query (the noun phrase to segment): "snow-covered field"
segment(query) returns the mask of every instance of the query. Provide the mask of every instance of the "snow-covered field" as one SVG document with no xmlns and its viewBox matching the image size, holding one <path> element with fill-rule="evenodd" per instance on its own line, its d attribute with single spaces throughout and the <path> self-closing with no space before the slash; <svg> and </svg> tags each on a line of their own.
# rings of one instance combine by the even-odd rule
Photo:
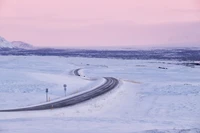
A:
<svg viewBox="0 0 200 133">
<path fill-rule="evenodd" d="M 176 61 L 139 60 L 96 59 L 94 58 L 76 58 L 27 56 L 0 56 L 0 109 L 20 107 L 45 102 L 45 89 L 49 87 L 49 96 L 51 100 L 62 98 L 64 95 L 63 84 L 67 84 L 67 95 L 74 94 L 99 85 L 103 83 L 102 77 L 112 76 L 120 79 L 120 84 L 117 88 L 106 94 L 91 100 L 71 107 L 65 108 L 41 111 L 24 112 L 0 113 L 0 133 L 36 133 L 56 133 L 72 132 L 81 133 L 100 133 L 104 132 L 111 133 L 125 133 L 146 132 L 150 133 L 159 132 L 172 132 L 176 133 L 180 132 L 189 133 L 200 133 L 200 127 L 200 67 L 193 68 L 180 65 L 176 65 Z M 72 70 L 77 68 L 82 68 L 80 71 L 81 75 L 90 78 L 97 78 L 97 80 L 90 80 L 86 78 L 77 77 L 72 74 Z M 164 67 L 168 69 L 160 69 L 157 67 Z"/>
</svg>

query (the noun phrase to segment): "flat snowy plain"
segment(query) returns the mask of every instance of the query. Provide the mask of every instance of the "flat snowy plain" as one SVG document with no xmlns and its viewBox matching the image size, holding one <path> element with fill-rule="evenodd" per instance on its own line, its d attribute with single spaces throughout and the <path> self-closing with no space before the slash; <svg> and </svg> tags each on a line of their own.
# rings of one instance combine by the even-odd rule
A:
<svg viewBox="0 0 200 133">
<path fill-rule="evenodd" d="M 108 93 L 86 102 L 65 108 L 41 111 L 19 112 L 0 112 L 0 133 L 62 133 L 66 132 L 85 133 L 133 133 L 137 132 L 148 133 L 162 132 L 177 133 L 181 132 L 186 133 L 200 133 L 200 127 L 200 67 L 193 68 L 181 65 L 177 65 L 178 61 L 144 60 L 131 60 L 109 59 L 81 58 L 70 58 L 47 56 L 43 57 L 39 56 L 0 56 L 0 109 L 5 109 L 38 104 L 45 102 L 45 89 L 49 87 L 49 96 L 51 101 L 64 97 L 64 93 L 63 84 L 67 84 L 67 95 L 75 94 L 79 92 L 94 88 L 104 82 L 103 77 L 114 77 L 120 79 L 120 85 L 116 88 Z M 78 68 L 82 68 L 80 72 L 83 78 L 72 75 L 72 71 Z M 160 69 L 157 67 L 164 67 L 168 69 Z M 84 76 L 89 78 L 84 78 Z"/>
</svg>

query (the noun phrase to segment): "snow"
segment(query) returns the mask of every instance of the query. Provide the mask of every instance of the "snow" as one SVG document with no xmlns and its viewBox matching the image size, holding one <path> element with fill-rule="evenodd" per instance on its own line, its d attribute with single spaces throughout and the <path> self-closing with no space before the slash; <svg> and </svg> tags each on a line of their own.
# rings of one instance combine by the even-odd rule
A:
<svg viewBox="0 0 200 133">
<path fill-rule="evenodd" d="M 53 133 L 75 132 L 80 133 L 100 133 L 104 132 L 111 133 L 125 133 L 123 132 L 134 133 L 138 132 L 145 133 L 177 133 L 181 132 L 188 133 L 200 133 L 200 82 L 200 70 L 198 66 L 193 68 L 181 65 L 176 65 L 178 61 L 136 60 L 98 59 L 92 58 L 75 58 L 28 56 L 0 56 L 0 108 L 11 108 L 24 106 L 32 104 L 38 104 L 45 101 L 45 95 L 44 91 L 47 87 L 51 89 L 50 92 L 52 99 L 63 98 L 63 85 L 65 82 L 68 86 L 68 96 L 74 95 L 95 87 L 102 83 L 102 77 L 115 77 L 121 80 L 118 87 L 108 93 L 86 102 L 73 106 L 65 108 L 41 111 L 21 112 L 0 112 L 0 132 L 11 133 L 30 133 L 35 132 L 42 133 L 46 132 Z M 77 77 L 71 74 L 72 70 L 77 68 L 81 68 L 80 73 L 83 77 Z M 157 67 L 164 67 L 169 69 L 160 69 Z"/>
<path fill-rule="evenodd" d="M 11 42 L 14 47 L 16 48 L 29 49 L 33 49 L 33 46 L 27 43 L 20 41 L 14 41 L 12 42 Z"/>
<path fill-rule="evenodd" d="M 9 42 L 3 38 L 1 36 L 0 39 L 0 48 L 13 48 L 13 45 Z"/>
<path fill-rule="evenodd" d="M 20 41 L 16 41 L 10 42 L 5 39 L 4 38 L 0 36 L 0 49 L 3 48 L 14 48 L 27 49 L 31 49 L 35 48 L 31 45 L 27 43 Z"/>
<path fill-rule="evenodd" d="M 63 85 L 67 83 L 67 96 L 93 87 L 101 81 L 101 79 L 97 80 L 98 81 L 83 80 L 75 76 L 69 74 L 72 69 L 74 69 L 73 65 L 61 62 L 65 62 L 63 58 L 60 58 L 58 62 L 44 61 L 47 59 L 44 57 L 28 57 L 30 58 L 24 57 L 8 57 L 2 56 L 0 59 L 0 67 L 1 65 L 0 72 L 0 101 L 4 101 L 0 103 L 0 109 L 20 107 L 34 104 L 38 103 L 42 103 L 46 101 L 45 90 L 47 87 L 49 90 L 49 97 L 51 100 L 59 98 L 64 96 L 64 90 Z M 58 58 L 55 57 L 50 59 L 54 60 Z M 34 96 L 37 95 L 37 98 Z M 77 85 L 78 82 L 78 87 Z"/>
</svg>

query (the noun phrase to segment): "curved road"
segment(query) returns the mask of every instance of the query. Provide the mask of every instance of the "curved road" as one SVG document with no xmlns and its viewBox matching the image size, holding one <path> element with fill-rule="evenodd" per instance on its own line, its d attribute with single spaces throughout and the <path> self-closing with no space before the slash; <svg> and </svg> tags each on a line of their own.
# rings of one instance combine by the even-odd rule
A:
<svg viewBox="0 0 200 133">
<path fill-rule="evenodd" d="M 116 79 L 111 77 L 104 77 L 106 81 L 104 84 L 94 89 L 78 95 L 70 98 L 62 99 L 62 100 L 51 103 L 48 103 L 40 105 L 28 107 L 14 109 L 4 110 L 0 110 L 0 112 L 5 112 L 22 111 L 26 111 L 43 110 L 56 108 L 60 108 L 74 105 L 88 100 L 94 98 L 103 94 L 115 88 L 119 83 L 120 82 Z M 76 76 L 80 76 L 81 75 L 77 72 L 81 69 L 77 69 L 73 71 Z"/>
<path fill-rule="evenodd" d="M 81 70 L 80 67 L 79 69 L 75 69 L 74 71 L 74 75 L 78 76 L 82 76 L 79 74 L 79 70 Z"/>
</svg>

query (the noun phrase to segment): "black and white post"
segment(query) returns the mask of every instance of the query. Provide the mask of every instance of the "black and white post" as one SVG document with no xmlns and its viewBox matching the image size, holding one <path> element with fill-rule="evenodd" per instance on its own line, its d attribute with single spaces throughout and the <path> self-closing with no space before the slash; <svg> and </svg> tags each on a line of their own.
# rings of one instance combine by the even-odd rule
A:
<svg viewBox="0 0 200 133">
<path fill-rule="evenodd" d="M 48 102 L 48 88 L 46 88 L 46 102 Z"/>
<path fill-rule="evenodd" d="M 66 84 L 62 85 L 64 86 L 65 97 L 66 95 L 66 89 L 67 85 Z"/>
</svg>

